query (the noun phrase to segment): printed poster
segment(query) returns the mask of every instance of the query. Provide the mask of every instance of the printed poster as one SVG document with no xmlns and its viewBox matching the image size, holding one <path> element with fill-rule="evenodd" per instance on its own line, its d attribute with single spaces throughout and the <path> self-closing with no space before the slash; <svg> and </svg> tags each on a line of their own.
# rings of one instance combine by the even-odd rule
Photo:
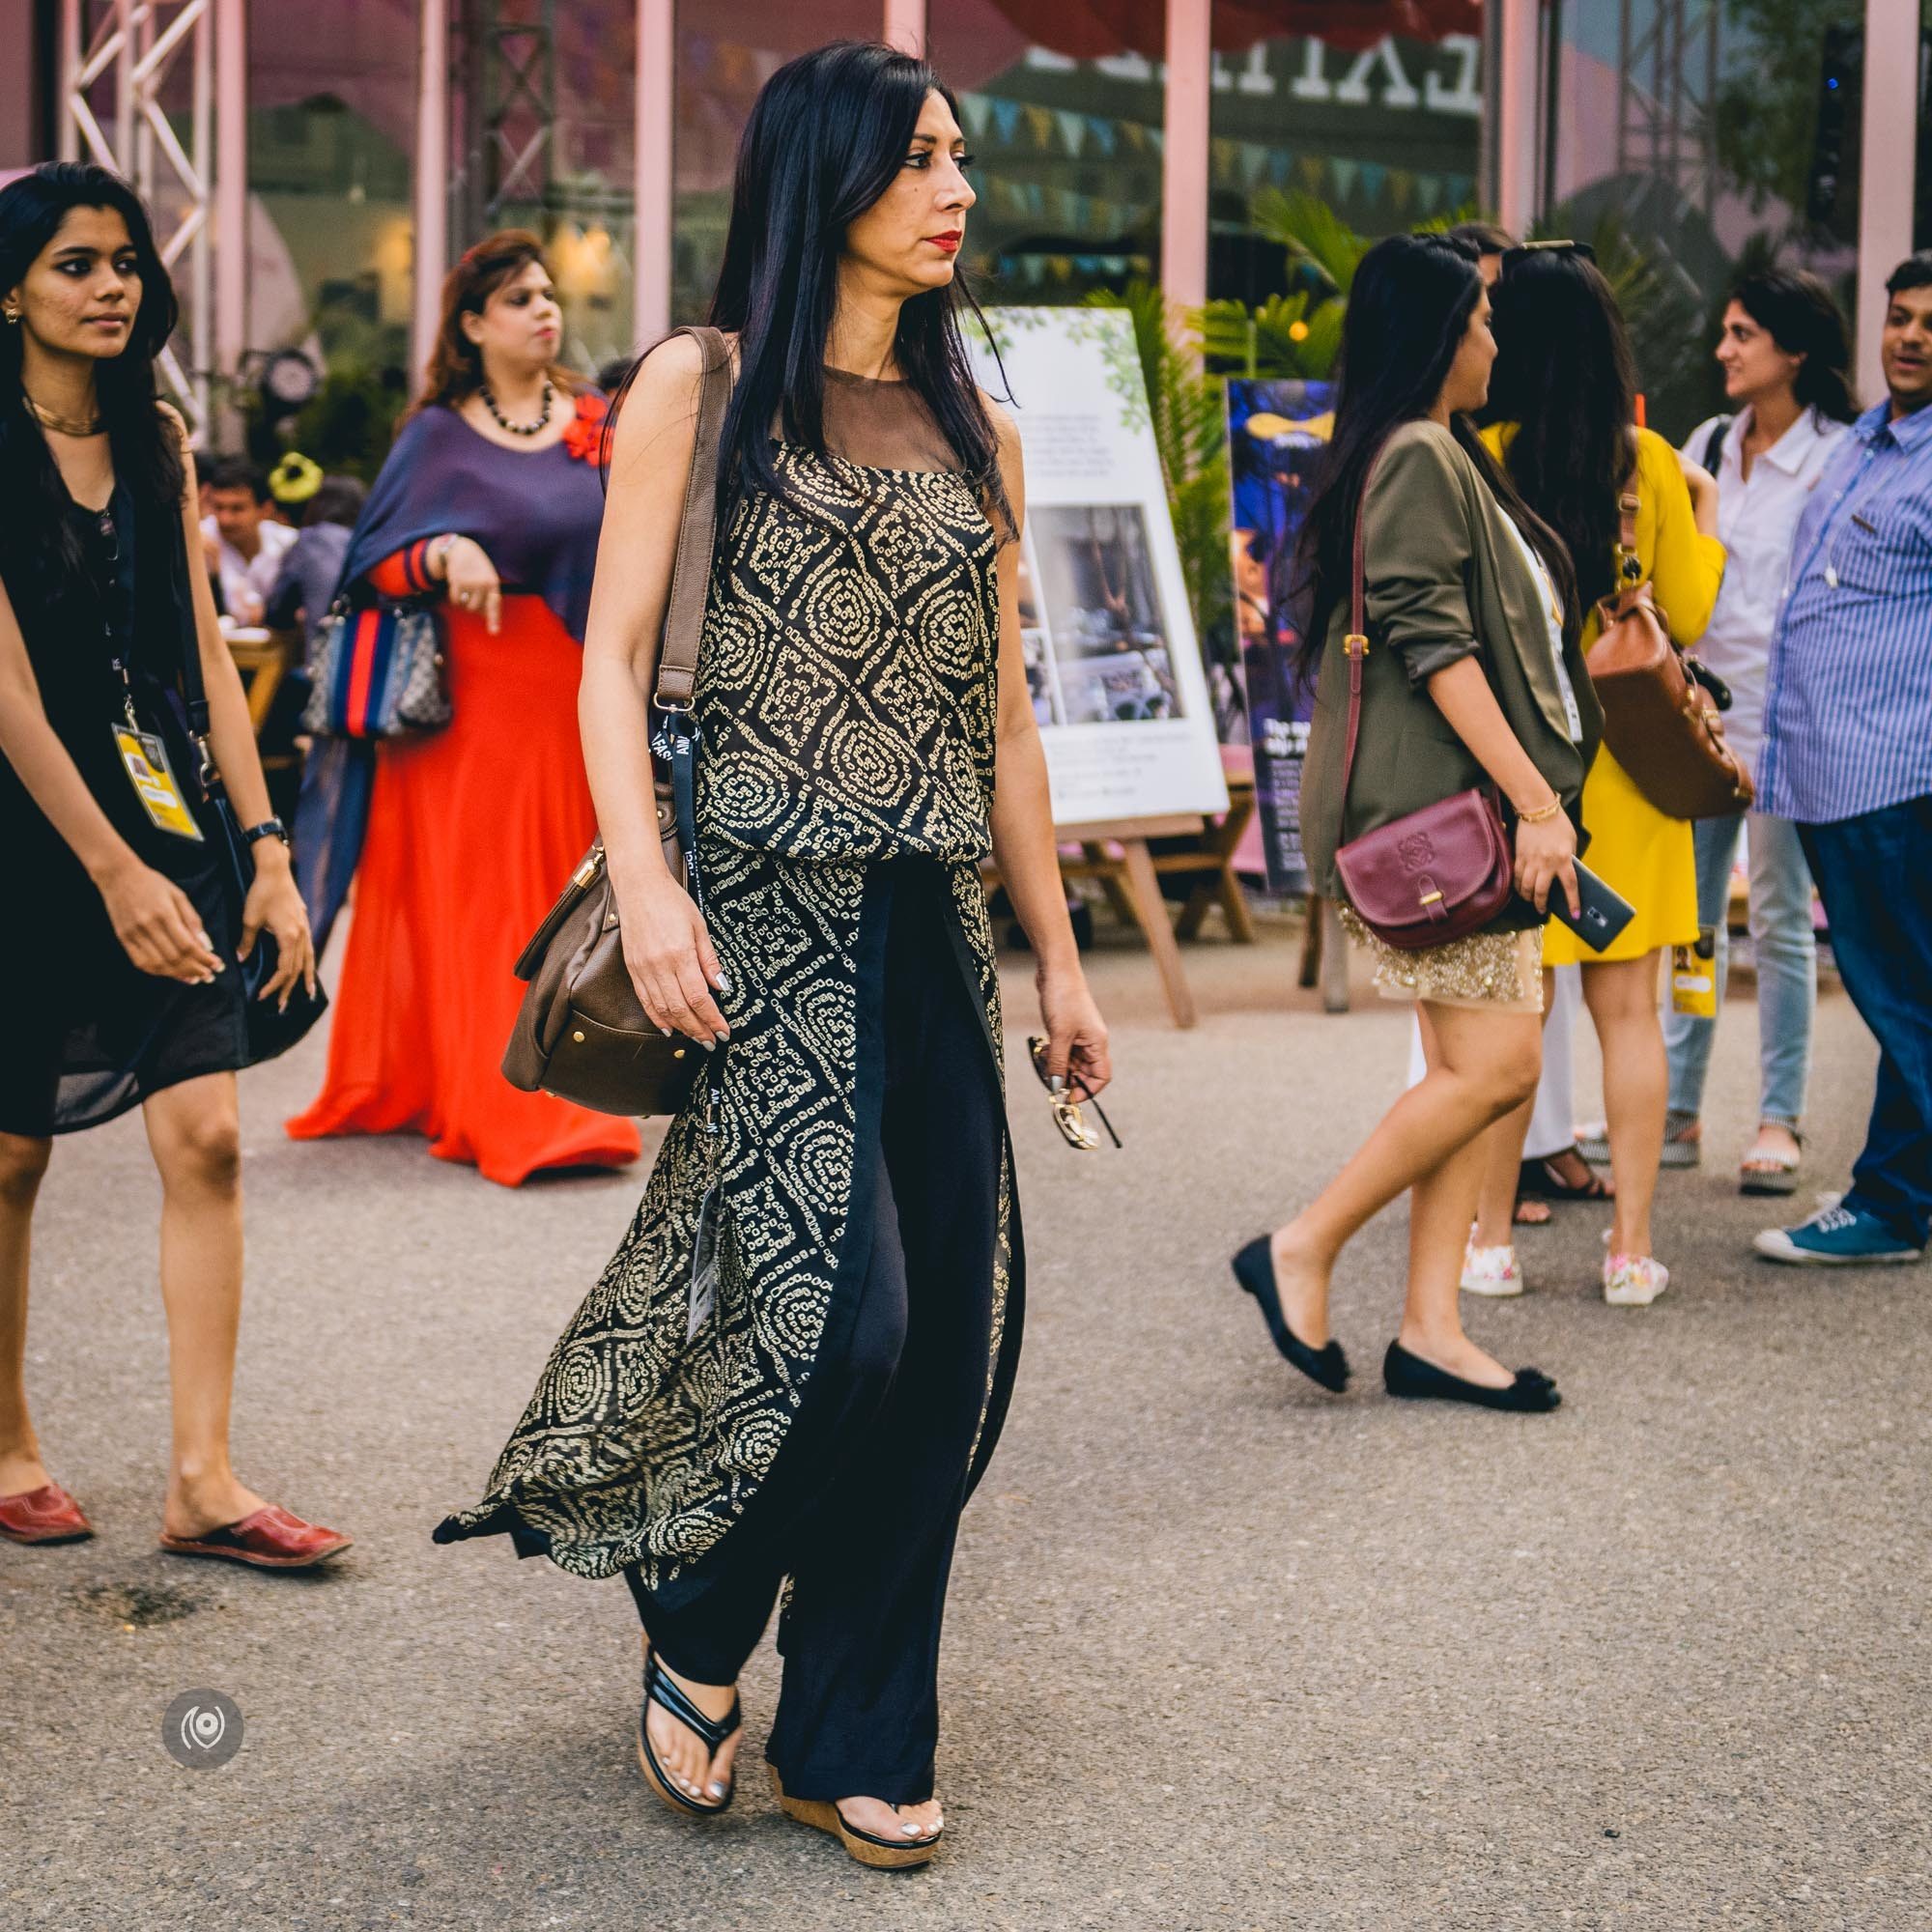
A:
<svg viewBox="0 0 1932 1932">
<path fill-rule="evenodd" d="M 1333 421 L 1333 385 L 1327 382 L 1232 380 L 1227 384 L 1232 516 L 1230 545 L 1241 668 L 1268 890 L 1277 894 L 1300 894 L 1308 889 L 1300 843 L 1299 792 L 1312 711 L 1312 690 L 1300 689 L 1293 666 L 1307 612 L 1293 593 L 1293 554 L 1305 515 L 1324 464 Z"/>
<path fill-rule="evenodd" d="M 968 341 L 980 385 L 1010 408 L 1024 448 L 1027 504 L 1020 568 L 1020 607 L 1029 691 L 1044 746 L 1056 826 L 1227 810 L 1228 801 L 1209 695 L 1190 613 L 1129 316 L 1112 309 L 1004 308 L 987 314 L 999 355 L 969 327 Z"/>
</svg>

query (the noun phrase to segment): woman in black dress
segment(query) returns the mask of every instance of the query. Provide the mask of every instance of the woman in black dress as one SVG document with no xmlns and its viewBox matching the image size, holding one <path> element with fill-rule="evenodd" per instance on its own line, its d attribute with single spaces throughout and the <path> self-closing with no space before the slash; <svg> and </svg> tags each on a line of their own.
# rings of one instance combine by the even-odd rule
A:
<svg viewBox="0 0 1932 1932">
<path fill-rule="evenodd" d="M 348 1538 L 303 1521 L 242 1486 L 230 1466 L 227 1431 L 242 1269 L 236 1069 L 290 1041 L 316 1008 L 313 949 L 279 821 L 272 820 L 242 692 L 199 565 L 193 469 L 180 416 L 156 399 L 153 363 L 174 327 L 175 300 L 138 197 L 105 169 L 50 163 L 0 189 L 0 842 L 19 928 L 0 948 L 0 1534 L 23 1544 L 75 1540 L 93 1533 L 82 1510 L 43 1466 L 23 1387 L 28 1250 L 34 1202 L 55 1134 L 79 1130 L 140 1105 L 163 1188 L 161 1273 L 175 1405 L 172 1467 L 162 1513 L 163 1548 L 273 1568 L 306 1567 L 347 1548 Z M 191 737 L 194 666 L 206 694 L 209 753 L 248 838 L 254 881 L 242 896 Z M 277 952 L 258 997 L 289 1014 L 279 1027 L 249 1008 L 243 961 L 271 940 Z"/>
<path fill-rule="evenodd" d="M 973 195 L 952 101 L 922 62 L 882 46 L 842 43 L 792 62 L 766 83 L 746 129 L 711 342 L 679 335 L 643 358 L 620 406 L 580 701 L 584 747 L 633 980 L 650 1016 L 712 1050 L 693 1101 L 672 1123 L 631 1233 L 561 1338 L 479 1504 L 438 1526 L 439 1541 L 500 1531 L 580 1576 L 628 1577 L 646 1632 L 639 1761 L 658 1795 L 685 1815 L 713 1815 L 729 1803 L 740 1732 L 735 1682 L 788 1577 L 778 1639 L 785 1675 L 766 1751 L 784 1809 L 877 1866 L 928 1860 L 943 1822 L 933 1793 L 938 1636 L 958 1516 L 1000 1434 L 1019 1341 L 1024 1268 L 1004 1110 L 999 989 L 979 863 L 992 851 L 1035 951 L 1050 1071 L 1097 1092 L 1109 1077 L 1106 1035 L 1078 964 L 1057 866 L 1043 757 L 1027 688 L 1016 600 L 1021 471 L 1013 429 L 973 384 L 954 320 L 954 264 Z M 695 695 L 702 913 L 663 865 L 651 806 L 648 701 L 694 440 L 702 356 L 727 352 L 737 374 L 721 457 L 721 516 Z"/>
</svg>

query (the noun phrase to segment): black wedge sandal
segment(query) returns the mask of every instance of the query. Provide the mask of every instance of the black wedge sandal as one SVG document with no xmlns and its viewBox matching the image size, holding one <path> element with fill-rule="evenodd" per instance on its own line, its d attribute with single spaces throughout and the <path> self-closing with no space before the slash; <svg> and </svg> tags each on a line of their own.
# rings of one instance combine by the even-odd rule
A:
<svg viewBox="0 0 1932 1932">
<path fill-rule="evenodd" d="M 943 1841 L 944 1828 L 923 1837 L 889 1840 L 865 1832 L 850 1824 L 833 1802 L 802 1800 L 787 1794 L 775 1765 L 770 1768 L 771 1780 L 781 1808 L 789 1818 L 838 1838 L 850 1859 L 873 1869 L 899 1870 L 915 1868 L 930 1861 Z"/>
<path fill-rule="evenodd" d="M 643 1669 L 643 1700 L 638 1728 L 638 1753 L 640 1767 L 657 1795 L 673 1809 L 683 1814 L 710 1817 L 727 1810 L 735 1794 L 735 1772 L 723 1800 L 713 1804 L 700 1804 L 678 1789 L 659 1764 L 650 1745 L 646 1720 L 650 1704 L 655 1702 L 706 1745 L 714 1762 L 721 1747 L 742 1725 L 741 1706 L 735 1695 L 730 1712 L 723 1721 L 707 1718 L 659 1663 L 654 1649 L 647 1654 Z"/>
<path fill-rule="evenodd" d="M 1341 1346 L 1332 1339 L 1318 1350 L 1300 1339 L 1289 1326 L 1281 1306 L 1271 1255 L 1271 1238 L 1264 1235 L 1250 1242 L 1234 1257 L 1231 1265 L 1240 1287 L 1257 1300 L 1276 1348 L 1297 1369 L 1329 1392 L 1343 1393 L 1350 1378 L 1350 1366 Z"/>
</svg>

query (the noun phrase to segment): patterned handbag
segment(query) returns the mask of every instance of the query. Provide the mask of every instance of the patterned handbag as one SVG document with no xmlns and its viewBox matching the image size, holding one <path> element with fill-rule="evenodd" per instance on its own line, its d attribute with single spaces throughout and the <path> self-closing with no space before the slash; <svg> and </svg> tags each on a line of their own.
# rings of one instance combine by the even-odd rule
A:
<svg viewBox="0 0 1932 1932">
<path fill-rule="evenodd" d="M 446 681 L 442 631 L 439 614 L 422 600 L 389 601 L 355 608 L 339 596 L 323 625 L 312 667 L 312 687 L 301 727 L 313 736 L 388 740 L 434 731 L 448 724 L 452 715 Z"/>
</svg>

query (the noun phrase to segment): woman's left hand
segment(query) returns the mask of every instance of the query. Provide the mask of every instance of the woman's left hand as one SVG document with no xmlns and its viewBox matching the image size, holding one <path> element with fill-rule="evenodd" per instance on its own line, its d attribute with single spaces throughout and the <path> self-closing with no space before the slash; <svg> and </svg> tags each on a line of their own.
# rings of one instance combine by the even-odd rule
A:
<svg viewBox="0 0 1932 1932">
<path fill-rule="evenodd" d="M 1100 1094 L 1112 1078 L 1107 1031 L 1078 963 L 1057 971 L 1041 967 L 1037 976 L 1042 1019 L 1049 1038 L 1045 1061 L 1048 1073 L 1067 1075 L 1074 1097 L 1081 1100 Z"/>
<path fill-rule="evenodd" d="M 277 950 L 276 970 L 257 997 L 262 1001 L 278 996 L 278 1010 L 285 1010 L 298 981 L 303 982 L 311 999 L 316 992 L 316 960 L 309 920 L 286 854 L 279 846 L 275 854 L 258 853 L 255 875 L 243 906 L 238 959 L 247 959 L 264 929 L 275 939 Z"/>
</svg>

